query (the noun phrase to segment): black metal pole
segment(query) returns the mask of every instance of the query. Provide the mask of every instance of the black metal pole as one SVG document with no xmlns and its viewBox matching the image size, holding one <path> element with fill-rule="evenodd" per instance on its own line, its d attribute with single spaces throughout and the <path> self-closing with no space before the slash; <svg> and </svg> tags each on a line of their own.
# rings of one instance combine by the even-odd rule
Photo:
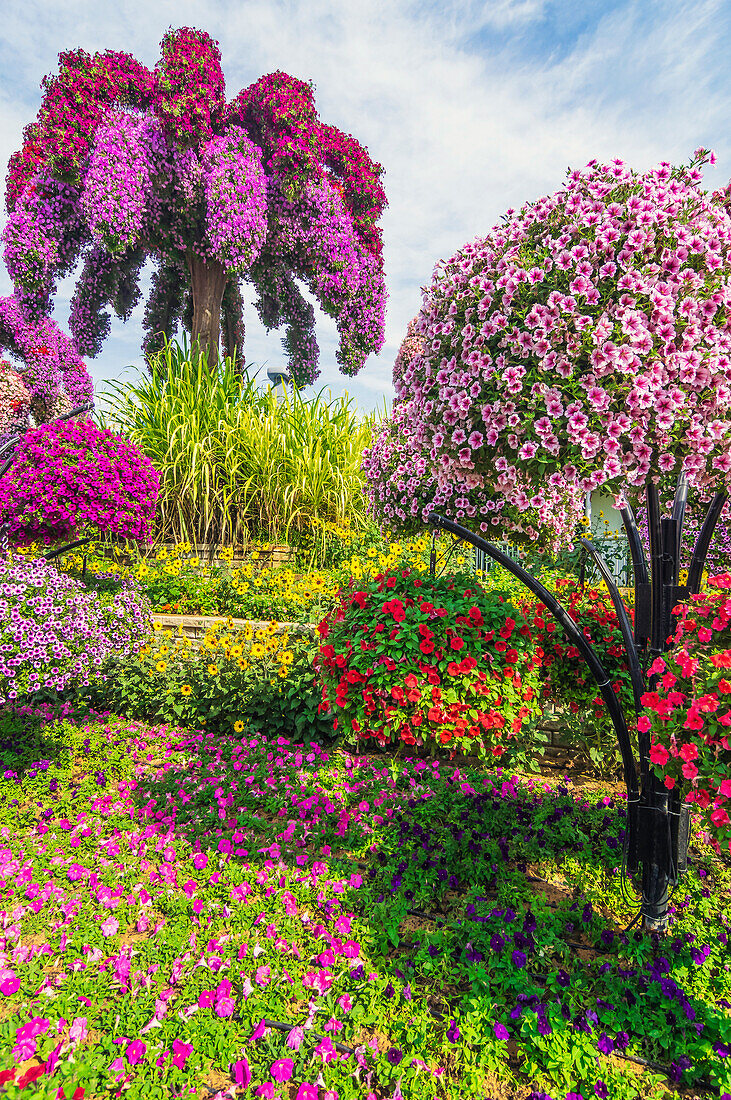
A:
<svg viewBox="0 0 731 1100">
<path fill-rule="evenodd" d="M 433 512 L 428 515 L 428 524 L 450 532 L 486 553 L 524 583 L 529 590 L 543 603 L 562 627 L 569 639 L 581 653 L 589 667 L 605 702 L 618 738 L 628 799 L 628 819 L 631 832 L 634 813 L 639 800 L 639 793 L 635 763 L 625 718 L 609 677 L 590 644 L 563 607 L 547 589 L 509 556 L 490 543 L 450 520 Z"/>
</svg>

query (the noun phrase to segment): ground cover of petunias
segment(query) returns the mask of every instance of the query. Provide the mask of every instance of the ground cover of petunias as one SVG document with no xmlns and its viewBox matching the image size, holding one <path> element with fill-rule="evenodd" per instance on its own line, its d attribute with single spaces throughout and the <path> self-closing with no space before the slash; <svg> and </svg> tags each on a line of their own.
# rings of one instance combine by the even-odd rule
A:
<svg viewBox="0 0 731 1100">
<path fill-rule="evenodd" d="M 4 736 L 0 800 L 0 1093 L 47 1098 L 235 1096 L 319 1100 L 482 1097 L 553 1098 L 708 1096 L 731 1092 L 731 974 L 728 947 L 731 868 L 695 835 L 689 872 L 672 898 L 671 931 L 662 940 L 623 930 L 633 913 L 620 888 L 624 808 L 605 789 L 590 794 L 561 780 L 525 779 L 448 762 L 353 756 L 339 749 L 266 740 L 246 732 L 223 736 L 103 719 L 38 723 L 32 718 L 23 738 Z"/>
</svg>

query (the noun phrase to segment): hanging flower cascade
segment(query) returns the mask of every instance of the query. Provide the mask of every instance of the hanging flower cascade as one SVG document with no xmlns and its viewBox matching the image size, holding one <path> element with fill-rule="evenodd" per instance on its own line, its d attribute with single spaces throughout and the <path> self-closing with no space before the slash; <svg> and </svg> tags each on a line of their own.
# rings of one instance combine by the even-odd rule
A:
<svg viewBox="0 0 731 1100">
<path fill-rule="evenodd" d="M 515 539 L 556 546 L 571 540 L 587 493 L 600 488 L 619 494 L 623 483 L 640 486 L 649 478 L 686 473 L 690 485 L 703 490 L 726 482 L 731 472 L 731 325 L 727 311 L 731 297 L 731 223 L 727 191 L 710 194 L 700 189 L 702 166 L 714 156 L 701 148 L 688 166 L 674 168 L 666 164 L 640 175 L 619 161 L 572 171 L 560 191 L 507 214 L 503 222 L 437 267 L 414 328 L 424 349 L 396 372 L 397 424 L 386 423 L 365 464 L 375 512 L 384 522 L 401 527 L 423 523 L 431 509 L 448 511 L 454 519 L 469 519 L 484 532 L 495 526 Z"/>
<path fill-rule="evenodd" d="M 93 384 L 86 368 L 71 340 L 47 316 L 37 321 L 28 320 L 16 298 L 0 298 L 0 353 L 6 348 L 18 361 L 14 366 L 5 360 L 0 360 L 0 445 L 14 435 L 21 434 L 29 427 L 31 414 L 36 423 L 42 423 L 90 401 L 93 395 Z"/>
<path fill-rule="evenodd" d="M 204 32 L 182 27 L 163 37 L 161 58 L 153 73 L 124 53 L 89 54 L 82 50 L 60 54 L 58 75 L 43 82 L 44 95 L 36 122 L 25 129 L 23 148 L 11 157 L 7 182 L 8 223 L 3 233 L 5 260 L 23 310 L 36 319 L 49 312 L 58 280 L 82 263 L 69 323 L 80 352 L 96 356 L 110 328 L 109 306 L 124 320 L 139 299 L 138 277 L 146 256 L 155 256 L 157 268 L 144 320 L 148 353 L 174 332 L 187 306 L 181 287 L 192 258 L 221 263 L 232 287 L 223 304 L 231 328 L 242 335 L 240 279 L 253 283 L 263 323 L 288 326 L 284 341 L 294 378 L 300 385 L 312 382 L 319 372 L 309 304 L 289 286 L 293 275 L 302 280 L 337 324 L 340 336 L 338 359 L 344 373 L 355 373 L 384 342 L 385 289 L 380 231 L 376 224 L 387 202 L 379 180 L 382 170 L 355 139 L 319 121 L 311 86 L 278 71 L 260 79 L 227 105 L 219 46 Z"/>
</svg>

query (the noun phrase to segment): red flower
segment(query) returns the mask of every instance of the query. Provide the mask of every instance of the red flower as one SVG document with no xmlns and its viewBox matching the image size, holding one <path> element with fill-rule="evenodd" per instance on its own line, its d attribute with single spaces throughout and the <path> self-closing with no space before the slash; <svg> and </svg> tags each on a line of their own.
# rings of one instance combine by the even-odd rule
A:
<svg viewBox="0 0 731 1100">
<path fill-rule="evenodd" d="M 461 650 L 464 646 L 464 641 L 461 637 L 457 636 L 453 636 L 450 640 L 450 647 L 456 651 Z"/>
</svg>

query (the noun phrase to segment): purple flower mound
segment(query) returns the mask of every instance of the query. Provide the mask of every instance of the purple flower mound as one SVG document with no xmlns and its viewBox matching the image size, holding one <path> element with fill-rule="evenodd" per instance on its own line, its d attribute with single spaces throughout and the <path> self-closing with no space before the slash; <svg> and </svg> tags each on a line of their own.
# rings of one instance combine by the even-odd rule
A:
<svg viewBox="0 0 731 1100">
<path fill-rule="evenodd" d="M 43 559 L 13 562 L 0 559 L 0 706 L 43 689 L 61 690 L 75 680 L 87 684 L 98 665 L 109 656 L 127 654 L 148 629 L 150 620 L 149 604 L 130 583 L 125 585 L 111 603 L 104 605 L 96 593 L 87 593 L 79 582 L 63 574 Z"/>
<path fill-rule="evenodd" d="M 24 546 L 34 542 L 49 543 L 72 538 L 91 526 L 129 539 L 142 540 L 150 538 L 160 479 L 149 461 L 128 441 L 87 421 L 63 421 L 41 426 L 26 433 L 15 454 L 13 464 L 0 482 L 0 526 L 6 526 L 11 543 Z"/>
</svg>

